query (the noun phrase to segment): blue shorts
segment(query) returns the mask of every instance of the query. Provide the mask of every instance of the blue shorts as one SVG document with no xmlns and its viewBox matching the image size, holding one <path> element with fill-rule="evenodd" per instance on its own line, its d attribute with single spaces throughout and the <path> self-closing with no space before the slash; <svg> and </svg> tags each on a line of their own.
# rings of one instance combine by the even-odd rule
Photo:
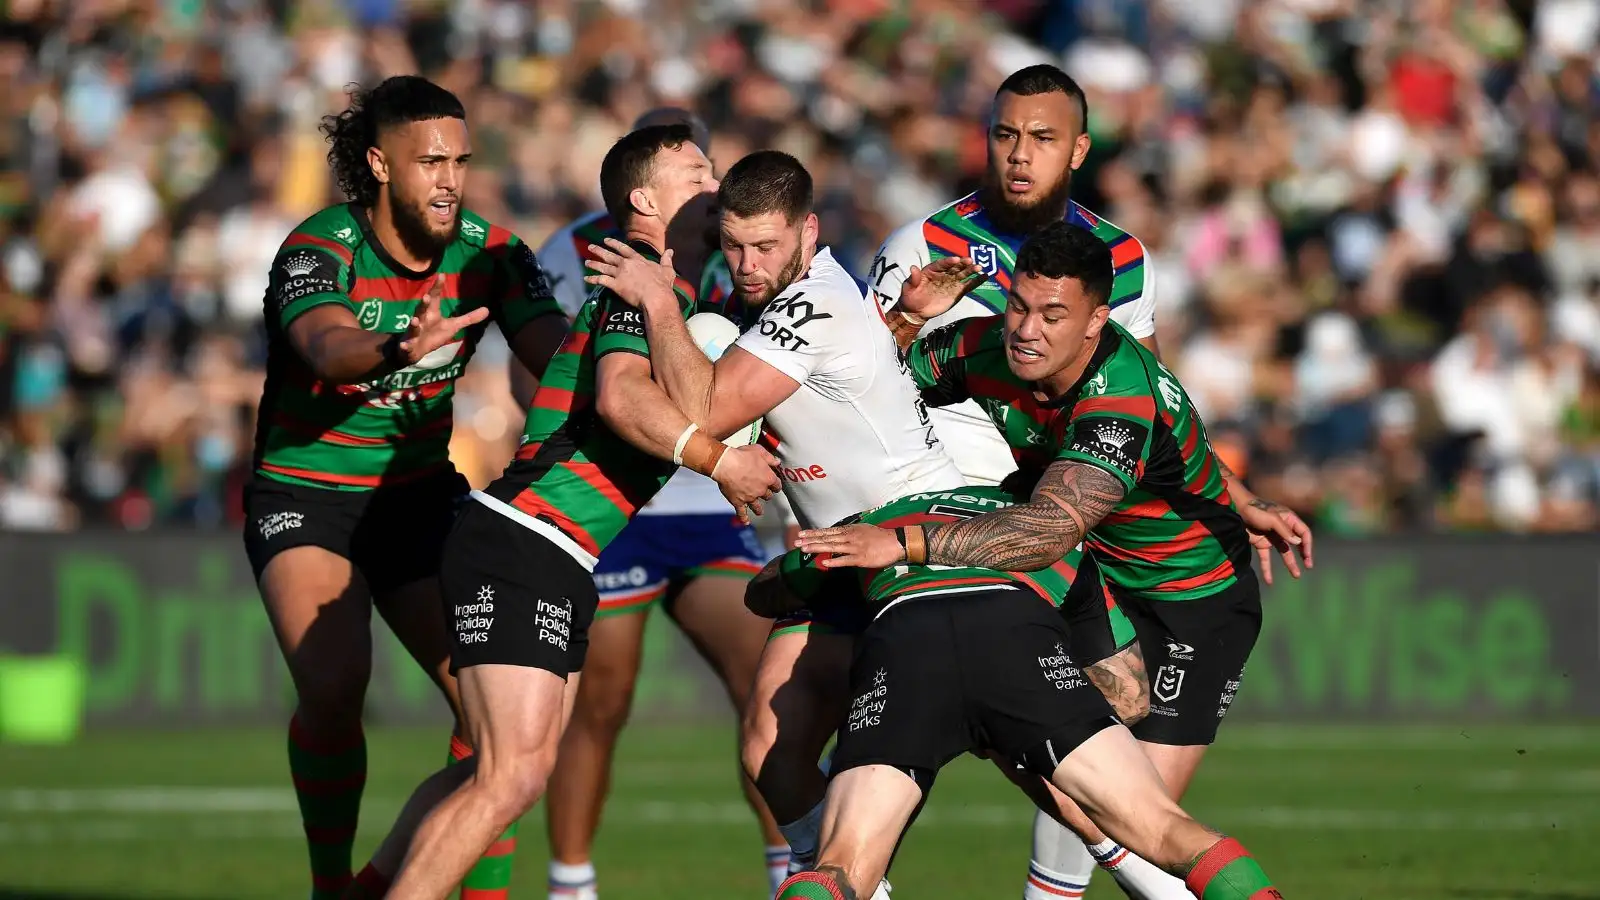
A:
<svg viewBox="0 0 1600 900">
<path fill-rule="evenodd" d="M 748 580 L 763 568 L 767 555 L 753 526 L 741 525 L 735 517 L 725 514 L 690 514 L 682 515 L 647 515 L 634 518 L 600 555 L 592 577 L 600 599 L 597 618 L 645 612 L 677 584 L 702 576 L 726 576 Z"/>
</svg>

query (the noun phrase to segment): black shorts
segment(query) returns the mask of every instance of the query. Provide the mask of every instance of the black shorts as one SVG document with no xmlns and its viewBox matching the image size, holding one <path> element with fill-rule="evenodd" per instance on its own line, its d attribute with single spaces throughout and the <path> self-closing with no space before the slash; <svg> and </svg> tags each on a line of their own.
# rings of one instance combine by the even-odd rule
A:
<svg viewBox="0 0 1600 900">
<path fill-rule="evenodd" d="M 318 546 L 350 561 L 375 595 L 380 595 L 409 583 L 437 576 L 442 547 L 469 486 L 464 477 L 452 469 L 411 482 L 367 491 L 345 491 L 288 484 L 257 475 L 244 487 L 246 553 L 258 582 L 271 559 L 285 550 L 302 546 Z"/>
<path fill-rule="evenodd" d="M 456 639 L 452 647 L 451 672 L 477 665 L 500 664 L 547 670 L 564 678 L 583 667 L 588 647 L 588 635 L 599 601 L 590 571 L 543 535 L 476 501 L 467 502 L 446 542 L 440 569 L 440 580 L 446 615 Z"/>
<path fill-rule="evenodd" d="M 1065 649 L 1068 633 L 1060 614 L 1030 590 L 1004 589 L 916 598 L 900 603 L 875 620 L 862 637 L 851 670 L 852 701 L 834 753 L 832 772 L 876 763 L 930 775 L 959 754 L 974 750 L 993 750 L 1048 779 L 1060 761 L 1092 735 L 1117 722 L 1107 701 L 1072 663 Z"/>
<path fill-rule="evenodd" d="M 1150 714 L 1131 728 L 1141 741 L 1176 746 L 1210 745 L 1238 690 L 1246 664 L 1259 635 L 1262 617 L 1258 583 L 1252 569 L 1242 568 L 1238 582 L 1215 595 L 1189 600 L 1153 600 L 1110 586 L 1117 603 L 1133 623 L 1149 677 L 1151 696 Z"/>
</svg>

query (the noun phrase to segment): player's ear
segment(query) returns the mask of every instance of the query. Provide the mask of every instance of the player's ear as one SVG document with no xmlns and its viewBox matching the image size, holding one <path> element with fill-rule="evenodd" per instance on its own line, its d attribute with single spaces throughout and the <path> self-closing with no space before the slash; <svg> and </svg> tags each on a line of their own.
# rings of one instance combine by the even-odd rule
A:
<svg viewBox="0 0 1600 900">
<path fill-rule="evenodd" d="M 809 247 L 814 247 L 817 243 L 819 232 L 819 224 L 817 215 L 812 212 L 807 215 L 802 227 L 802 246 Z"/>
<path fill-rule="evenodd" d="M 1093 309 L 1085 336 L 1091 340 L 1099 336 L 1109 318 L 1111 309 L 1108 303 L 1100 303 Z"/>
<path fill-rule="evenodd" d="M 1070 164 L 1071 169 L 1075 171 L 1082 166 L 1091 148 L 1092 141 L 1088 131 L 1084 130 L 1075 138 Z"/>
<path fill-rule="evenodd" d="M 646 216 L 658 216 L 658 211 L 650 192 L 644 188 L 636 188 L 628 194 L 629 203 L 636 214 Z"/>
<path fill-rule="evenodd" d="M 382 150 L 375 146 L 367 148 L 367 161 L 376 180 L 381 184 L 389 184 L 390 177 L 387 160 Z"/>
</svg>

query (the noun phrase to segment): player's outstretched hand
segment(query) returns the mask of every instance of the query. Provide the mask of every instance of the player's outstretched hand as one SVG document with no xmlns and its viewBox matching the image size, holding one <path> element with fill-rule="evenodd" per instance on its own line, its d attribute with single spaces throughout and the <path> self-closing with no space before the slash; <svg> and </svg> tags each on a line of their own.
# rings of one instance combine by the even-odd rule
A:
<svg viewBox="0 0 1600 900">
<path fill-rule="evenodd" d="M 769 499 L 782 487 L 777 474 L 777 460 L 764 448 L 754 444 L 726 450 L 714 468 L 713 477 L 722 493 L 733 507 L 742 524 L 749 524 L 751 516 L 760 516 L 762 509 L 761 500 Z"/>
<path fill-rule="evenodd" d="M 893 530 L 873 525 L 855 524 L 821 529 L 804 530 L 800 532 L 799 548 L 805 553 L 816 554 L 818 567 L 826 569 L 847 567 L 880 568 L 897 564 L 905 560 L 905 549 Z"/>
<path fill-rule="evenodd" d="M 912 266 L 902 287 L 899 303 L 902 309 L 924 319 L 933 318 L 949 310 L 957 301 L 983 283 L 988 277 L 967 257 L 946 257 L 931 263 L 925 267 Z"/>
<path fill-rule="evenodd" d="M 1260 558 L 1263 580 L 1270 586 L 1273 582 L 1273 553 L 1279 554 L 1292 577 L 1298 579 L 1302 575 L 1300 563 L 1303 559 L 1305 569 L 1313 568 L 1313 537 L 1311 529 L 1296 513 L 1272 501 L 1259 497 L 1239 510 L 1245 522 L 1252 545 L 1256 548 Z"/>
<path fill-rule="evenodd" d="M 669 303 L 674 311 L 678 304 L 673 289 L 676 278 L 672 250 L 667 250 L 659 262 L 652 262 L 622 241 L 615 238 L 607 238 L 604 243 L 591 245 L 589 251 L 591 258 L 584 263 L 593 274 L 585 276 L 586 283 L 608 288 L 631 305 L 641 307 L 654 303 Z"/>
<path fill-rule="evenodd" d="M 422 299 L 408 326 L 406 335 L 398 345 L 402 357 L 410 364 L 415 364 L 434 351 L 454 341 L 461 330 L 483 322 L 490 314 L 488 307 L 479 307 L 459 316 L 445 318 L 440 310 L 444 294 L 445 276 L 441 273 L 436 276 Z"/>
</svg>

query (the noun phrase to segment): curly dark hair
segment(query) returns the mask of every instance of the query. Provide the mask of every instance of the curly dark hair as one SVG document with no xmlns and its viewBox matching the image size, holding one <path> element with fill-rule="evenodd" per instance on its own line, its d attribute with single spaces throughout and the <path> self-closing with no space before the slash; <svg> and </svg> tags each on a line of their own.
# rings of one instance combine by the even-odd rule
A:
<svg viewBox="0 0 1600 900">
<path fill-rule="evenodd" d="M 444 118 L 466 119 L 464 107 L 453 93 L 421 76 L 392 76 L 366 92 L 357 85 L 350 86 L 351 104 L 341 114 L 324 116 L 320 129 L 330 144 L 328 162 L 341 189 L 348 199 L 364 206 L 376 204 L 380 186 L 367 161 L 367 150 L 377 144 L 380 133 L 387 128 L 412 122 Z"/>
<path fill-rule="evenodd" d="M 1017 253 L 1014 268 L 1014 277 L 1027 274 L 1050 279 L 1072 278 L 1081 281 L 1086 293 L 1093 297 L 1097 306 L 1108 303 L 1114 280 L 1114 267 L 1111 251 L 1104 241 L 1089 230 L 1064 221 L 1057 221 L 1029 236 Z"/>
</svg>

